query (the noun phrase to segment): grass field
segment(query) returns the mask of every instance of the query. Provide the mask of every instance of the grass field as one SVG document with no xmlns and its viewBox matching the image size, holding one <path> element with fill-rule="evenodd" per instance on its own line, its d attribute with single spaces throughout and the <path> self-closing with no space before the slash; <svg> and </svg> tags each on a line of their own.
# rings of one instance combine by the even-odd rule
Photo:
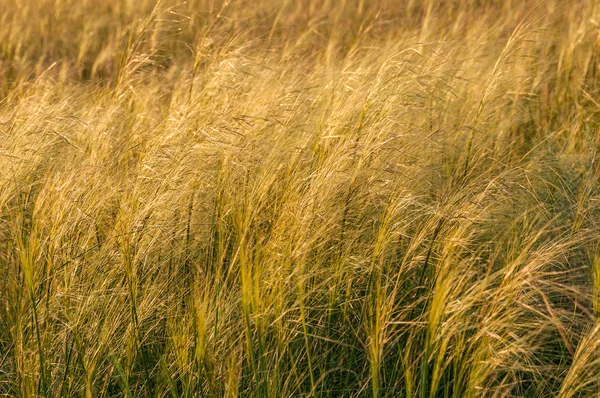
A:
<svg viewBox="0 0 600 398">
<path fill-rule="evenodd" d="M 0 396 L 14 397 L 562 397 L 599 396 L 600 388 L 600 0 L 43 0 L 0 0 Z"/>
</svg>

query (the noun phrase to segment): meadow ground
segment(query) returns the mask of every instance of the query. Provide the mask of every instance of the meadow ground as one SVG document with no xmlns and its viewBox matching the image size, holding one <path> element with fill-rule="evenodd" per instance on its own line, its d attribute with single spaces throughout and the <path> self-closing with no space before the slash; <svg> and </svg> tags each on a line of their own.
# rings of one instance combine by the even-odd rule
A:
<svg viewBox="0 0 600 398">
<path fill-rule="evenodd" d="M 2 0 L 0 10 L 0 396 L 169 397 L 583 397 L 600 395 L 600 70 L 600 0 L 186 0 Z"/>
</svg>

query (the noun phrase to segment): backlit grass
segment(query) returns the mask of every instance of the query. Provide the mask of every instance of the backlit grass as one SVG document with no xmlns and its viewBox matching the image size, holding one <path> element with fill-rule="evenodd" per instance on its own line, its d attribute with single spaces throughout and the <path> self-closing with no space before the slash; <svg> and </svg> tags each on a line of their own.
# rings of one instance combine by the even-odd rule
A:
<svg viewBox="0 0 600 398">
<path fill-rule="evenodd" d="M 0 396 L 167 397 L 580 397 L 600 395 L 600 83 L 600 2 L 596 0 L 497 1 L 409 0 L 3 0 L 0 9 Z"/>
</svg>

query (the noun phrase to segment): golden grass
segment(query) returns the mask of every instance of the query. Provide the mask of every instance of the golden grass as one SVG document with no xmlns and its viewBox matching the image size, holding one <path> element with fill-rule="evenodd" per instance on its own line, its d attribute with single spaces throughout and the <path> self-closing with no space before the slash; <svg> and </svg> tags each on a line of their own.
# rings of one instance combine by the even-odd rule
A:
<svg viewBox="0 0 600 398">
<path fill-rule="evenodd" d="M 597 79 L 600 50 L 600 1 L 302 0 L 4 0 L 0 9 L 0 396 L 171 397 L 356 397 L 595 396 L 600 393 L 600 181 L 600 86 Z"/>
</svg>

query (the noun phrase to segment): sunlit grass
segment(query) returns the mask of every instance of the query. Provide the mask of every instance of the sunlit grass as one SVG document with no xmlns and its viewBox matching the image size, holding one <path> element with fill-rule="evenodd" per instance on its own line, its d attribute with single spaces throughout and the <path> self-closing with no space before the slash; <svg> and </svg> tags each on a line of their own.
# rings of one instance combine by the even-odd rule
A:
<svg viewBox="0 0 600 398">
<path fill-rule="evenodd" d="M 600 304 L 600 87 L 598 83 L 600 4 L 596 1 L 418 1 L 140 0 L 5 0 L 0 10 L 0 396 L 170 397 L 357 397 L 596 396 L 599 392 Z"/>
</svg>

